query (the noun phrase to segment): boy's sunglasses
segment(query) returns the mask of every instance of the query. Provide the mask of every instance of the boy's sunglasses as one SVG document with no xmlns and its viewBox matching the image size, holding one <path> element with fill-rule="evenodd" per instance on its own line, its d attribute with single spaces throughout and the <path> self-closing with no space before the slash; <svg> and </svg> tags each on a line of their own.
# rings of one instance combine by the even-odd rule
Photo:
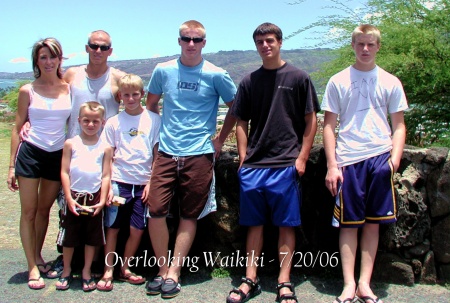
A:
<svg viewBox="0 0 450 303">
<path fill-rule="evenodd" d="M 194 37 L 181 36 L 180 38 L 183 42 L 190 43 L 190 41 L 193 41 L 195 43 L 199 43 L 203 41 L 204 39 L 205 38 L 198 37 L 194 38 Z"/>
<path fill-rule="evenodd" d="M 100 48 L 101 51 L 106 51 L 110 49 L 112 47 L 109 45 L 101 45 L 88 43 L 88 46 L 93 50 L 98 50 Z"/>
</svg>

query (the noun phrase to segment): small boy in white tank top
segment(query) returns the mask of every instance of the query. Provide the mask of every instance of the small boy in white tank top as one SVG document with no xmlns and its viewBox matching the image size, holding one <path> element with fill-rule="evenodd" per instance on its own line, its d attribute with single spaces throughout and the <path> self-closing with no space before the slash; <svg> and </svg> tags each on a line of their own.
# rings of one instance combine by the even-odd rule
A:
<svg viewBox="0 0 450 303">
<path fill-rule="evenodd" d="M 61 173 L 62 186 L 67 202 L 63 210 L 60 229 L 57 240 L 58 244 L 63 246 L 64 269 L 56 285 L 56 290 L 65 290 L 69 288 L 72 280 L 71 263 L 75 246 L 85 244 L 84 266 L 82 272 L 82 287 L 85 292 L 96 289 L 96 284 L 91 275 L 91 267 L 96 247 L 105 245 L 105 237 L 103 225 L 103 207 L 105 206 L 109 191 L 111 174 L 112 148 L 100 139 L 98 134 L 100 129 L 105 124 L 104 113 L 104 107 L 97 102 L 92 101 L 81 104 L 78 120 L 81 131 L 79 135 L 67 140 L 64 144 Z"/>
</svg>

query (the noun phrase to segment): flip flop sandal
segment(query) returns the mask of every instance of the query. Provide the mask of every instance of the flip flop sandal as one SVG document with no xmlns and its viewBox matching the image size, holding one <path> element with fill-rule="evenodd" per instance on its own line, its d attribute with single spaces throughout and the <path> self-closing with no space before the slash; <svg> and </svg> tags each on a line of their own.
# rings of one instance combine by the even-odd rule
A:
<svg viewBox="0 0 450 303">
<path fill-rule="evenodd" d="M 161 288 L 161 297 L 164 299 L 169 299 L 177 296 L 181 291 L 181 283 L 177 282 L 170 278 L 164 280 L 162 285 Z"/>
<path fill-rule="evenodd" d="M 128 274 L 123 274 L 122 271 L 119 277 L 119 280 L 125 282 L 135 285 L 143 284 L 146 280 L 144 277 L 142 277 L 138 279 L 130 279 L 133 277 L 138 277 L 137 275 L 131 272 Z"/>
<path fill-rule="evenodd" d="M 103 278 L 98 282 L 104 282 L 104 286 L 102 286 L 97 283 L 97 290 L 102 291 L 108 292 L 112 290 L 113 290 L 113 277 L 108 277 L 110 278 Z M 108 287 L 108 282 L 112 282 L 109 285 Z"/>
<path fill-rule="evenodd" d="M 89 292 L 94 290 L 98 287 L 97 286 L 93 277 L 89 278 L 91 279 L 82 279 L 82 288 L 84 292 Z M 91 283 L 94 283 L 92 286 Z"/>
<path fill-rule="evenodd" d="M 58 281 L 60 284 L 64 284 L 66 281 L 66 285 L 59 285 L 61 286 L 56 285 L 56 290 L 62 290 L 60 291 L 66 290 L 70 288 L 70 284 L 72 281 L 73 277 L 74 276 L 70 275 L 65 277 L 60 277 L 58 280 Z"/>
<path fill-rule="evenodd" d="M 45 275 L 50 271 L 52 267 L 51 268 L 52 262 L 48 262 L 46 263 L 40 264 L 36 264 L 39 270 L 40 274 Z M 50 268 L 46 271 L 44 270 L 48 267 L 46 266 L 50 266 Z"/>
<path fill-rule="evenodd" d="M 50 269 L 46 274 L 46 277 L 50 279 L 55 279 L 60 277 L 63 271 L 64 267 L 63 259 L 63 255 L 61 255 L 57 257 L 57 258 L 52 264 L 51 268 Z M 50 274 L 53 273 L 55 274 Z"/>
<path fill-rule="evenodd" d="M 342 300 L 337 297 L 335 299 L 336 302 L 341 303 L 354 303 L 358 302 L 358 299 L 354 298 L 353 299 L 351 298 L 347 298 L 343 300 Z"/>
<path fill-rule="evenodd" d="M 157 295 L 161 293 L 161 288 L 164 282 L 164 278 L 162 276 L 158 275 L 151 279 L 153 280 L 148 281 L 146 287 L 146 291 L 147 295 Z"/>
<path fill-rule="evenodd" d="M 33 290 L 37 290 L 42 289 L 45 287 L 45 283 L 38 285 L 34 285 L 29 283 L 32 282 L 38 282 L 42 280 L 42 282 L 44 282 L 42 277 L 40 277 L 36 279 L 30 278 L 28 280 L 28 287 Z"/>
<path fill-rule="evenodd" d="M 246 302 L 252 298 L 260 294 L 261 292 L 261 287 L 259 284 L 259 278 L 257 277 L 255 282 L 254 282 L 250 279 L 242 276 L 241 280 L 241 284 L 243 283 L 247 284 L 250 288 L 251 289 L 247 292 L 249 293 L 244 293 L 241 289 L 237 288 L 233 288 L 229 293 L 229 294 L 226 300 L 227 303 L 241 303 Z M 235 293 L 239 295 L 240 297 L 237 301 L 231 297 L 231 293 Z"/>
<path fill-rule="evenodd" d="M 377 297 L 365 296 L 363 296 L 359 297 L 357 296 L 355 297 L 356 301 L 354 302 L 369 303 L 370 300 L 370 303 L 377 303 L 381 300 Z"/>
<path fill-rule="evenodd" d="M 279 283 L 276 288 L 277 289 L 277 293 L 276 302 L 281 303 L 283 302 L 281 301 L 293 300 L 298 303 L 298 300 L 295 294 L 295 292 L 294 285 L 290 282 L 282 282 L 284 283 Z M 283 288 L 288 288 L 291 292 L 292 293 L 280 295 L 280 291 Z"/>
</svg>

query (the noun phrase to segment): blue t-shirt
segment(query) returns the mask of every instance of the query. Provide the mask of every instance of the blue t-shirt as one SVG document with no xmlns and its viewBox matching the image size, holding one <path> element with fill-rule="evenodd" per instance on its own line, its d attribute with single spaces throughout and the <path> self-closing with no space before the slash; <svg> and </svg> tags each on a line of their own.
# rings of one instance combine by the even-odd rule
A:
<svg viewBox="0 0 450 303">
<path fill-rule="evenodd" d="M 222 69 L 205 60 L 198 65 L 193 67 L 184 66 L 178 58 L 167 62 L 158 64 L 153 73 L 148 86 L 148 91 L 153 94 L 159 95 L 163 94 L 162 121 L 159 150 L 171 155 L 182 156 L 189 156 L 209 153 L 213 153 L 214 149 L 211 138 L 215 134 L 216 128 L 219 97 L 226 103 L 233 101 L 236 92 L 236 88 L 228 73 Z"/>
</svg>

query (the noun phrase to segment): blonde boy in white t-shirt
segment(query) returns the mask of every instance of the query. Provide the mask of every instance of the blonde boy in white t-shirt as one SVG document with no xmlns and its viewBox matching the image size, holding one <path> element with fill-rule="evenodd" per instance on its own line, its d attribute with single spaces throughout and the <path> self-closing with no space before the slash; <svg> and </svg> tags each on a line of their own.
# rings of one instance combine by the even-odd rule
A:
<svg viewBox="0 0 450 303">
<path fill-rule="evenodd" d="M 95 248 L 105 244 L 105 240 L 103 224 L 103 208 L 108 197 L 110 182 L 110 172 L 112 156 L 112 148 L 100 139 L 98 133 L 105 122 L 104 115 L 104 107 L 97 102 L 91 101 L 81 105 L 78 119 L 80 126 L 81 134 L 65 141 L 63 152 L 61 174 L 62 185 L 67 201 L 62 213 L 60 231 L 56 242 L 63 247 L 64 270 L 56 284 L 56 290 L 68 290 L 72 279 L 71 263 L 75 247 L 81 244 L 85 244 L 85 260 L 82 272 L 82 287 L 85 292 L 96 289 L 96 284 L 91 275 L 91 266 L 95 252 Z"/>
</svg>

